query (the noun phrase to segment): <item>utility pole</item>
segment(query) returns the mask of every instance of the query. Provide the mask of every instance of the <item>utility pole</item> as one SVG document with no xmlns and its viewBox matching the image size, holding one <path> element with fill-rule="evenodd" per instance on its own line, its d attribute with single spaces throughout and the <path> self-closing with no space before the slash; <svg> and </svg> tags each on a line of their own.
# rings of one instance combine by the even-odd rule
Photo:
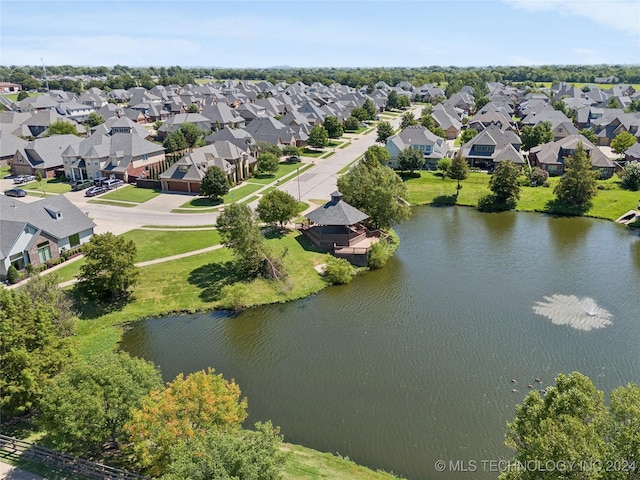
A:
<svg viewBox="0 0 640 480">
<path fill-rule="evenodd" d="M 44 64 L 43 58 L 41 58 L 42 65 L 44 74 L 44 76 L 46 84 L 46 88 L 47 92 L 49 91 L 48 76 L 47 78 L 46 68 Z"/>
</svg>

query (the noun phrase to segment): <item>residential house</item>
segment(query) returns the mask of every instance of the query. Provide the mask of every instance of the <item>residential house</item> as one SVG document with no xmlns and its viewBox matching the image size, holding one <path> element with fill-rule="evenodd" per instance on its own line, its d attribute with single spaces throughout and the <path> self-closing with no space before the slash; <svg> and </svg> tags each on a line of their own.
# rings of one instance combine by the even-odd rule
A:
<svg viewBox="0 0 640 480">
<path fill-rule="evenodd" d="M 207 145 L 212 144 L 218 141 L 227 141 L 235 145 L 242 150 L 254 151 L 255 145 L 255 141 L 251 134 L 242 129 L 231 129 L 226 127 L 204 138 Z"/>
<path fill-rule="evenodd" d="M 211 130 L 211 120 L 204 116 L 198 113 L 180 113 L 168 118 L 157 131 L 160 138 L 165 138 L 168 133 L 176 132 L 183 123 L 191 123 L 197 126 L 203 133 L 208 134 Z"/>
<path fill-rule="evenodd" d="M 243 129 L 252 135 L 255 141 L 264 141 L 274 145 L 278 145 L 282 146 L 289 145 L 298 146 L 298 140 L 302 145 L 302 139 L 300 139 L 292 129 L 274 118 L 270 117 L 260 117 L 254 119 Z"/>
<path fill-rule="evenodd" d="M 510 130 L 502 131 L 497 125 L 490 125 L 481 132 L 461 147 L 461 154 L 468 162 L 470 167 L 484 169 L 492 171 L 498 162 L 509 160 L 519 165 L 524 165 L 524 159 L 520 151 L 521 141 L 519 136 L 514 132 Z"/>
<path fill-rule="evenodd" d="M 579 134 L 574 134 L 550 143 L 543 144 L 532 148 L 529 153 L 529 159 L 531 164 L 549 172 L 550 175 L 562 175 L 564 172 L 564 164 L 566 157 L 573 154 L 578 144 L 582 143 L 586 151 L 589 156 L 594 170 L 600 171 L 600 178 L 610 178 L 613 174 L 615 169 L 614 163 L 602 152 L 585 137 Z"/>
<path fill-rule="evenodd" d="M 21 138 L 12 134 L 7 130 L 0 128 L 0 168 L 10 164 L 14 157 L 17 151 L 25 147 L 28 142 Z"/>
<path fill-rule="evenodd" d="M 16 103 L 19 111 L 24 112 L 30 112 L 48 110 L 55 110 L 59 102 L 58 102 L 50 96 L 46 95 L 36 95 L 38 96 L 29 97 L 22 100 Z"/>
<path fill-rule="evenodd" d="M 77 148 L 83 138 L 70 134 L 64 135 L 53 135 L 49 137 L 38 138 L 29 142 L 23 147 L 17 149 L 11 162 L 11 166 L 13 174 L 18 175 L 34 175 L 39 172 L 42 178 L 51 178 L 55 177 L 57 171 L 62 171 L 63 167 L 63 154 L 65 150 L 71 147 Z"/>
<path fill-rule="evenodd" d="M 3 93 L 16 93 L 21 91 L 23 87 L 19 84 L 17 84 L 9 82 L 0 82 L 0 92 Z"/>
<path fill-rule="evenodd" d="M 30 264 L 36 267 L 52 259 L 58 258 L 63 250 L 70 251 L 89 241 L 93 235 L 95 225 L 91 219 L 64 196 L 58 195 L 27 203 L 19 200 L 0 195 L 0 250 L 0 279 L 6 279 L 8 269 L 12 264 L 18 271 L 23 270 Z"/>
<path fill-rule="evenodd" d="M 448 140 L 453 140 L 458 137 L 462 129 L 462 125 L 458 111 L 452 104 L 437 104 L 432 110 L 431 115 L 437 126 L 441 128 L 445 131 Z"/>
<path fill-rule="evenodd" d="M 195 149 L 180 159 L 159 176 L 163 191 L 171 191 L 193 193 L 200 193 L 200 185 L 209 167 L 217 166 L 228 176 L 230 181 L 234 183 L 246 177 L 253 171 L 256 161 L 247 150 L 243 150 L 230 142 L 224 141 L 217 141 L 212 144 Z"/>
<path fill-rule="evenodd" d="M 202 111 L 202 115 L 210 120 L 210 131 L 218 131 L 225 127 L 234 128 L 241 128 L 245 126 L 245 119 L 234 110 L 224 103 L 216 103 L 205 105 Z"/>
<path fill-rule="evenodd" d="M 640 140 L 626 150 L 625 153 L 625 163 L 627 162 L 636 161 L 640 162 Z"/>
<path fill-rule="evenodd" d="M 57 112 L 67 118 L 75 121 L 81 123 L 85 122 L 91 113 L 95 112 L 95 108 L 91 105 L 80 103 L 76 101 L 69 102 L 60 102 L 56 108 Z"/>
<path fill-rule="evenodd" d="M 128 119 L 122 118 L 112 124 L 108 134 L 97 132 L 85 139 L 77 146 L 70 146 L 62 153 L 64 164 L 65 175 L 71 179 L 93 179 L 97 177 L 109 177 L 121 179 L 125 182 L 133 182 L 140 177 L 145 178 L 149 171 L 156 168 L 165 161 L 165 148 L 140 137 L 129 124 Z"/>
<path fill-rule="evenodd" d="M 391 158 L 387 165 L 393 168 L 399 168 L 398 156 L 404 149 L 411 148 L 421 151 L 424 155 L 427 164 L 436 165 L 439 160 L 447 156 L 449 149 L 447 142 L 442 138 L 434 134 L 425 127 L 421 125 L 405 127 L 401 132 L 388 138 L 386 144 L 386 148 L 389 153 Z"/>
</svg>

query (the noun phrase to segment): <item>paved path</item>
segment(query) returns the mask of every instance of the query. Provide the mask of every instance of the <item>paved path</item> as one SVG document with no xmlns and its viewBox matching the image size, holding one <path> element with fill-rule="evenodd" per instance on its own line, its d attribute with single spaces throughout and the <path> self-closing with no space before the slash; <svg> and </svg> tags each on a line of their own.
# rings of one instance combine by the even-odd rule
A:
<svg viewBox="0 0 640 480">
<path fill-rule="evenodd" d="M 12 466 L 6 463 L 0 462 L 0 479 L 13 480 L 47 480 L 43 478 L 43 477 Z"/>
</svg>

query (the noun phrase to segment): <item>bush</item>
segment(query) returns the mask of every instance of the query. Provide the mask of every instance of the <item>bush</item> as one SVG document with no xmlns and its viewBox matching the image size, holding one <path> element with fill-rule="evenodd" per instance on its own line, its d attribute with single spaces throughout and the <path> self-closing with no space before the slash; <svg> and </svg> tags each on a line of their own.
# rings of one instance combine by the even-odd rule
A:
<svg viewBox="0 0 640 480">
<path fill-rule="evenodd" d="M 626 189 L 636 191 L 640 189 L 640 162 L 636 161 L 631 161 L 633 162 L 629 162 L 619 174 L 621 181 L 621 186 Z"/>
<path fill-rule="evenodd" d="M 242 310 L 247 308 L 248 304 L 247 300 L 249 296 L 249 288 L 243 283 L 234 283 L 236 284 L 226 285 L 221 288 L 220 295 L 220 300 L 218 306 L 219 308 L 229 310 Z"/>
<path fill-rule="evenodd" d="M 511 210 L 516 207 L 516 200 L 512 197 L 510 197 L 504 201 L 499 201 L 495 195 L 491 194 L 487 194 L 480 198 L 477 205 L 477 210 L 487 213 L 494 212 L 499 212 Z"/>
<path fill-rule="evenodd" d="M 346 284 L 350 282 L 355 272 L 354 267 L 346 260 L 341 258 L 331 257 L 327 262 L 327 266 L 325 272 L 325 279 L 331 284 Z"/>
<path fill-rule="evenodd" d="M 530 174 L 530 178 L 531 186 L 536 186 L 543 185 L 548 180 L 549 174 L 547 171 L 542 169 L 538 167 L 534 167 Z"/>
<path fill-rule="evenodd" d="M 21 280 L 21 276 L 17 269 L 12 265 L 10 265 L 7 271 L 7 281 L 12 285 L 17 283 Z"/>
<path fill-rule="evenodd" d="M 369 268 L 374 269 L 378 269 L 385 265 L 389 258 L 393 255 L 394 251 L 393 245 L 387 240 L 381 240 L 381 241 L 374 243 L 369 250 L 367 256 L 367 261 Z"/>
</svg>

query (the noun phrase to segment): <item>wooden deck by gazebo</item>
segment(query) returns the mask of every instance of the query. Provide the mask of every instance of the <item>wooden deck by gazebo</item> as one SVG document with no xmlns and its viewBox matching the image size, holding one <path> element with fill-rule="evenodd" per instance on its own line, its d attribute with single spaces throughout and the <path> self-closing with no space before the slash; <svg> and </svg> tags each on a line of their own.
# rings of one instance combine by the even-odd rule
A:
<svg viewBox="0 0 640 480">
<path fill-rule="evenodd" d="M 330 252 L 336 256 L 344 258 L 357 265 L 367 265 L 367 253 L 372 244 L 379 240 L 380 234 L 379 230 L 371 231 L 363 223 L 369 216 L 342 200 L 342 194 L 338 191 L 331 194 L 331 200 L 322 206 L 306 215 L 308 223 L 302 224 L 299 228 L 306 237 L 317 247 Z"/>
</svg>

